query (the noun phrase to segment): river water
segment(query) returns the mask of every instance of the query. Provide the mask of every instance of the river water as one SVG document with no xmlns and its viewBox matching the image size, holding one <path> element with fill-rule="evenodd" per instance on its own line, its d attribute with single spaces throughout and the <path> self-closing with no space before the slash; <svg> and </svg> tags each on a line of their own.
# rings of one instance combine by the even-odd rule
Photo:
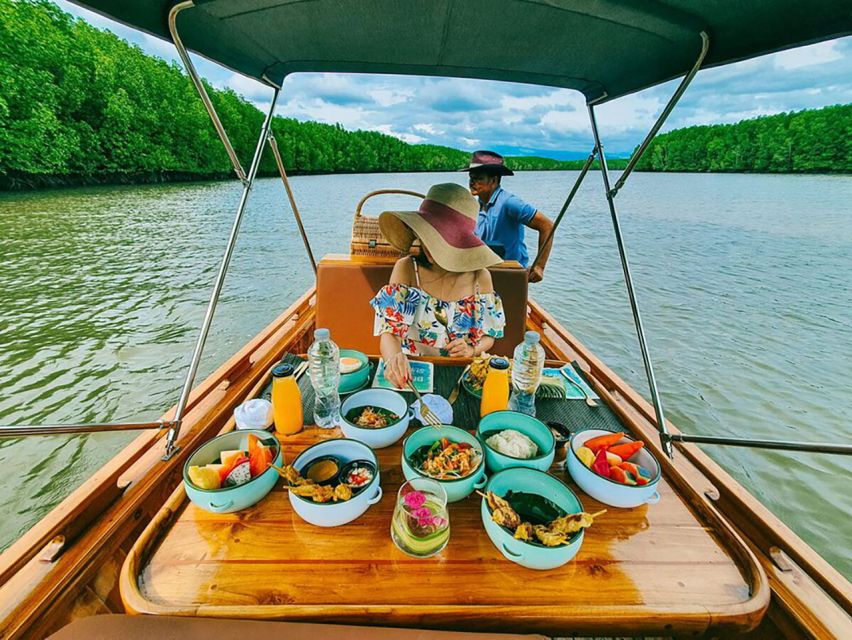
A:
<svg viewBox="0 0 852 640">
<path fill-rule="evenodd" d="M 668 416 L 685 431 L 705 434 L 852 442 L 852 297 L 848 280 L 852 270 L 852 177 L 666 174 L 634 174 L 618 200 L 646 329 Z M 155 419 L 176 401 L 239 196 L 236 182 L 86 188 L 0 195 L 0 424 Z M 641 393 L 648 393 L 599 175 L 589 174 L 559 233 L 544 283 L 532 287 L 532 295 Z M 255 187 L 199 373 L 199 381 L 253 336 L 311 284 L 312 276 L 279 180 L 263 178 Z M 708 447 L 710 454 L 844 574 L 852 577 L 850 464 L 844 457 Z M 127 433 L 0 440 L 0 467 L 7 473 L 0 489 L 0 548 L 6 547 L 134 437 Z M 373 188 L 398 187 L 424 192 L 434 182 L 463 180 L 464 175 L 452 174 L 383 174 L 298 177 L 291 180 L 316 254 L 346 251 L 356 200 Z M 527 172 L 506 180 L 505 186 L 552 215 L 558 210 L 576 172 Z M 367 205 L 367 211 L 417 207 L 414 198 L 395 196 Z"/>
</svg>

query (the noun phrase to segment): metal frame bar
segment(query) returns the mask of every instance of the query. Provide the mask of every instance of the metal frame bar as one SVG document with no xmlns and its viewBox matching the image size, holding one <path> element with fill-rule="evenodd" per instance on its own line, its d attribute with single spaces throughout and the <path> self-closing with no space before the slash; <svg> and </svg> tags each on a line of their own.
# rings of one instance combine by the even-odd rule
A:
<svg viewBox="0 0 852 640">
<path fill-rule="evenodd" d="M 167 435 L 163 460 L 169 460 L 179 449 L 176 443 L 180 432 L 183 414 L 197 374 L 197 370 L 234 249 L 247 202 L 258 171 L 264 147 L 268 138 L 280 87 L 274 85 L 271 104 L 264 120 L 248 173 L 245 174 L 219 118 L 179 36 L 176 25 L 176 17 L 181 11 L 195 5 L 192 0 L 186 0 L 175 5 L 169 12 L 168 24 L 174 43 L 192 81 L 202 100 L 238 175 L 242 181 L 243 189 L 219 270 L 217 274 L 199 334 L 176 408 L 174 417 Z"/>
<path fill-rule="evenodd" d="M 673 457 L 673 450 L 670 440 L 664 412 L 658 390 L 652 362 L 643 327 L 638 302 L 636 297 L 626 249 L 614 200 L 614 195 L 610 187 L 609 175 L 604 151 L 601 143 L 594 111 L 594 106 L 589 104 L 588 109 L 592 131 L 599 156 L 600 167 L 605 193 L 609 208 L 631 308 L 654 407 L 662 446 L 665 452 L 669 457 Z"/>
<path fill-rule="evenodd" d="M 553 226 L 544 244 L 542 244 L 542 248 L 537 254 L 530 268 L 530 272 L 536 267 L 542 254 L 552 243 L 557 229 L 561 222 L 564 216 L 593 162 L 597 152 L 597 148 L 594 148 L 587 159 L 583 167 L 554 222 Z"/>
<path fill-rule="evenodd" d="M 632 155 L 626 167 L 611 190 L 611 194 L 614 198 L 622 187 L 640 159 L 684 93 L 699 70 L 709 50 L 710 42 L 708 34 L 702 31 L 700 35 L 702 40 L 702 48 L 693 66 L 683 79 L 641 144 Z"/>
<path fill-rule="evenodd" d="M 270 129 L 267 139 L 273 154 L 281 177 L 301 236 L 313 270 L 315 275 L 317 274 L 317 264 L 304 227 L 286 172 L 273 132 Z"/>
<path fill-rule="evenodd" d="M 71 424 L 0 426 L 0 438 L 14 438 L 26 436 L 37 436 L 67 434 L 91 433 L 142 430 L 171 428 L 172 421 L 159 421 L 132 423 L 91 423 Z"/>
<path fill-rule="evenodd" d="M 700 34 L 702 42 L 701 51 L 693 66 L 685 76 L 640 146 L 634 154 L 615 186 L 611 187 L 604 149 L 600 139 L 593 103 L 589 102 L 587 106 L 596 149 L 598 153 L 605 194 L 610 212 L 615 236 L 630 304 L 656 417 L 662 448 L 668 457 L 673 458 L 673 448 L 658 388 L 632 277 L 626 248 L 614 199 L 638 161 L 689 85 L 699 69 L 709 49 L 710 40 L 708 35 L 703 30 Z"/>
<path fill-rule="evenodd" d="M 710 444 L 779 450 L 846 455 L 852 455 L 852 444 L 837 444 L 791 441 L 751 439 L 683 434 L 670 434 L 670 440 L 677 442 L 704 444 Z"/>
<path fill-rule="evenodd" d="M 171 36 L 186 70 L 202 101 L 212 121 L 217 133 L 225 148 L 238 178 L 245 184 L 248 180 L 245 172 L 204 86 L 203 82 L 198 74 L 178 33 L 176 25 L 177 16 L 181 11 L 194 6 L 193 0 L 187 0 L 177 4 L 171 8 L 168 17 L 168 26 Z"/>
</svg>

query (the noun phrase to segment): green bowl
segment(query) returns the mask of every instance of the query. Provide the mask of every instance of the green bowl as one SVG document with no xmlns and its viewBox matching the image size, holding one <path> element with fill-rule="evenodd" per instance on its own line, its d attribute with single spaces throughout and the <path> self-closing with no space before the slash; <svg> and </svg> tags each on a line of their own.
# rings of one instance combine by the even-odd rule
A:
<svg viewBox="0 0 852 640">
<path fill-rule="evenodd" d="M 505 558 L 524 567 L 539 570 L 550 570 L 563 565 L 572 560 L 581 547 L 584 537 L 583 529 L 574 534 L 564 546 L 548 547 L 515 539 L 510 532 L 493 521 L 485 499 L 481 500 L 481 518 L 487 533 L 492 542 Z M 484 490 L 491 491 L 502 498 L 509 491 L 532 493 L 545 496 L 568 514 L 577 513 L 584 510 L 580 500 L 566 484 L 544 472 L 527 468 L 513 468 L 504 470 L 492 476 Z"/>
<path fill-rule="evenodd" d="M 196 487 L 189 479 L 188 470 L 190 466 L 203 466 L 216 460 L 222 451 L 239 449 L 248 450 L 248 436 L 253 435 L 272 446 L 275 466 L 281 466 L 283 462 L 281 447 L 277 439 L 265 430 L 239 430 L 227 433 L 214 438 L 201 446 L 190 455 L 183 468 L 183 478 L 187 495 L 192 502 L 204 510 L 216 513 L 231 513 L 250 507 L 265 497 L 275 485 L 279 477 L 278 472 L 270 467 L 263 473 L 241 485 L 208 490 Z"/>
<path fill-rule="evenodd" d="M 477 390 L 470 384 L 469 379 L 469 373 L 465 373 L 462 379 L 462 386 L 466 393 L 477 399 L 481 399 L 482 396 L 482 392 L 481 388 Z"/>
<path fill-rule="evenodd" d="M 465 442 L 470 444 L 482 454 L 482 445 L 476 437 L 466 431 L 454 426 L 443 425 L 437 428 L 431 426 L 422 428 L 412 433 L 403 443 L 403 448 L 401 464 L 404 476 L 408 481 L 417 478 L 429 478 L 429 476 L 414 468 L 408 459 L 420 446 L 429 445 L 443 437 L 453 442 Z M 464 499 L 475 490 L 483 488 L 487 479 L 485 475 L 485 464 L 482 458 L 477 468 L 469 475 L 463 478 L 448 480 L 432 478 L 442 486 L 447 494 L 447 502 L 454 502 Z"/>
<path fill-rule="evenodd" d="M 355 371 L 341 375 L 338 389 L 339 393 L 349 393 L 359 389 L 367 384 L 370 371 L 369 361 L 366 355 L 359 351 L 348 349 L 340 349 L 340 358 L 347 357 L 357 358 L 361 363 L 361 367 Z"/>
<path fill-rule="evenodd" d="M 533 417 L 522 413 L 511 411 L 497 411 L 489 414 L 480 420 L 477 430 L 477 436 L 482 443 L 486 462 L 489 472 L 495 473 L 504 469 L 516 467 L 524 467 L 547 471 L 553 463 L 556 445 L 555 438 L 549 427 L 539 420 Z M 508 429 L 515 430 L 529 437 L 538 447 L 539 452 L 537 456 L 528 459 L 516 458 L 499 452 L 486 443 L 486 439 L 494 433 Z"/>
</svg>

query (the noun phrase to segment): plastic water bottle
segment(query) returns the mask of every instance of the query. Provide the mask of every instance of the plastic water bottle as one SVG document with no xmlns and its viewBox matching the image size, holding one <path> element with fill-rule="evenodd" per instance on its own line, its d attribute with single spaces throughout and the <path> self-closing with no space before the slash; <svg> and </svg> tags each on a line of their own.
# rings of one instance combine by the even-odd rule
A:
<svg viewBox="0 0 852 640">
<path fill-rule="evenodd" d="M 324 328 L 320 328 L 315 331 L 314 340 L 307 353 L 308 357 L 310 377 L 315 394 L 314 422 L 317 426 L 323 428 L 334 428 L 339 424 L 340 416 L 340 397 L 338 389 L 340 378 L 339 363 L 340 359 L 338 346 L 330 339 L 330 331 Z"/>
<path fill-rule="evenodd" d="M 512 392 L 510 400 L 510 408 L 515 411 L 521 412 L 534 417 L 536 412 L 535 401 L 535 395 L 540 383 L 545 360 L 544 348 L 539 344 L 540 336 L 536 331 L 529 331 L 525 333 L 523 342 L 517 346 L 514 352 L 512 375 Z"/>
</svg>

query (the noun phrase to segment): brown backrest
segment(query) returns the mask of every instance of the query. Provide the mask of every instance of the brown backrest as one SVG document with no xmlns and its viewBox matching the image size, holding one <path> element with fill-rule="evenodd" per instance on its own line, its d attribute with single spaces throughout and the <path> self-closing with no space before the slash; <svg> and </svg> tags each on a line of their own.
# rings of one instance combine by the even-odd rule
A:
<svg viewBox="0 0 852 640">
<path fill-rule="evenodd" d="M 346 255 L 330 255 L 323 258 L 318 265 L 317 284 L 317 311 L 316 326 L 329 328 L 333 340 L 342 348 L 350 348 L 374 355 L 379 353 L 379 339 L 373 335 L 374 313 L 369 301 L 382 286 L 388 283 L 396 258 L 354 256 Z M 503 355 L 510 355 L 517 344 L 522 341 L 526 323 L 527 301 L 527 273 L 517 262 L 507 262 L 490 269 L 495 290 L 502 297 L 506 318 L 506 325 L 503 338 L 497 341 L 491 351 Z"/>
</svg>

